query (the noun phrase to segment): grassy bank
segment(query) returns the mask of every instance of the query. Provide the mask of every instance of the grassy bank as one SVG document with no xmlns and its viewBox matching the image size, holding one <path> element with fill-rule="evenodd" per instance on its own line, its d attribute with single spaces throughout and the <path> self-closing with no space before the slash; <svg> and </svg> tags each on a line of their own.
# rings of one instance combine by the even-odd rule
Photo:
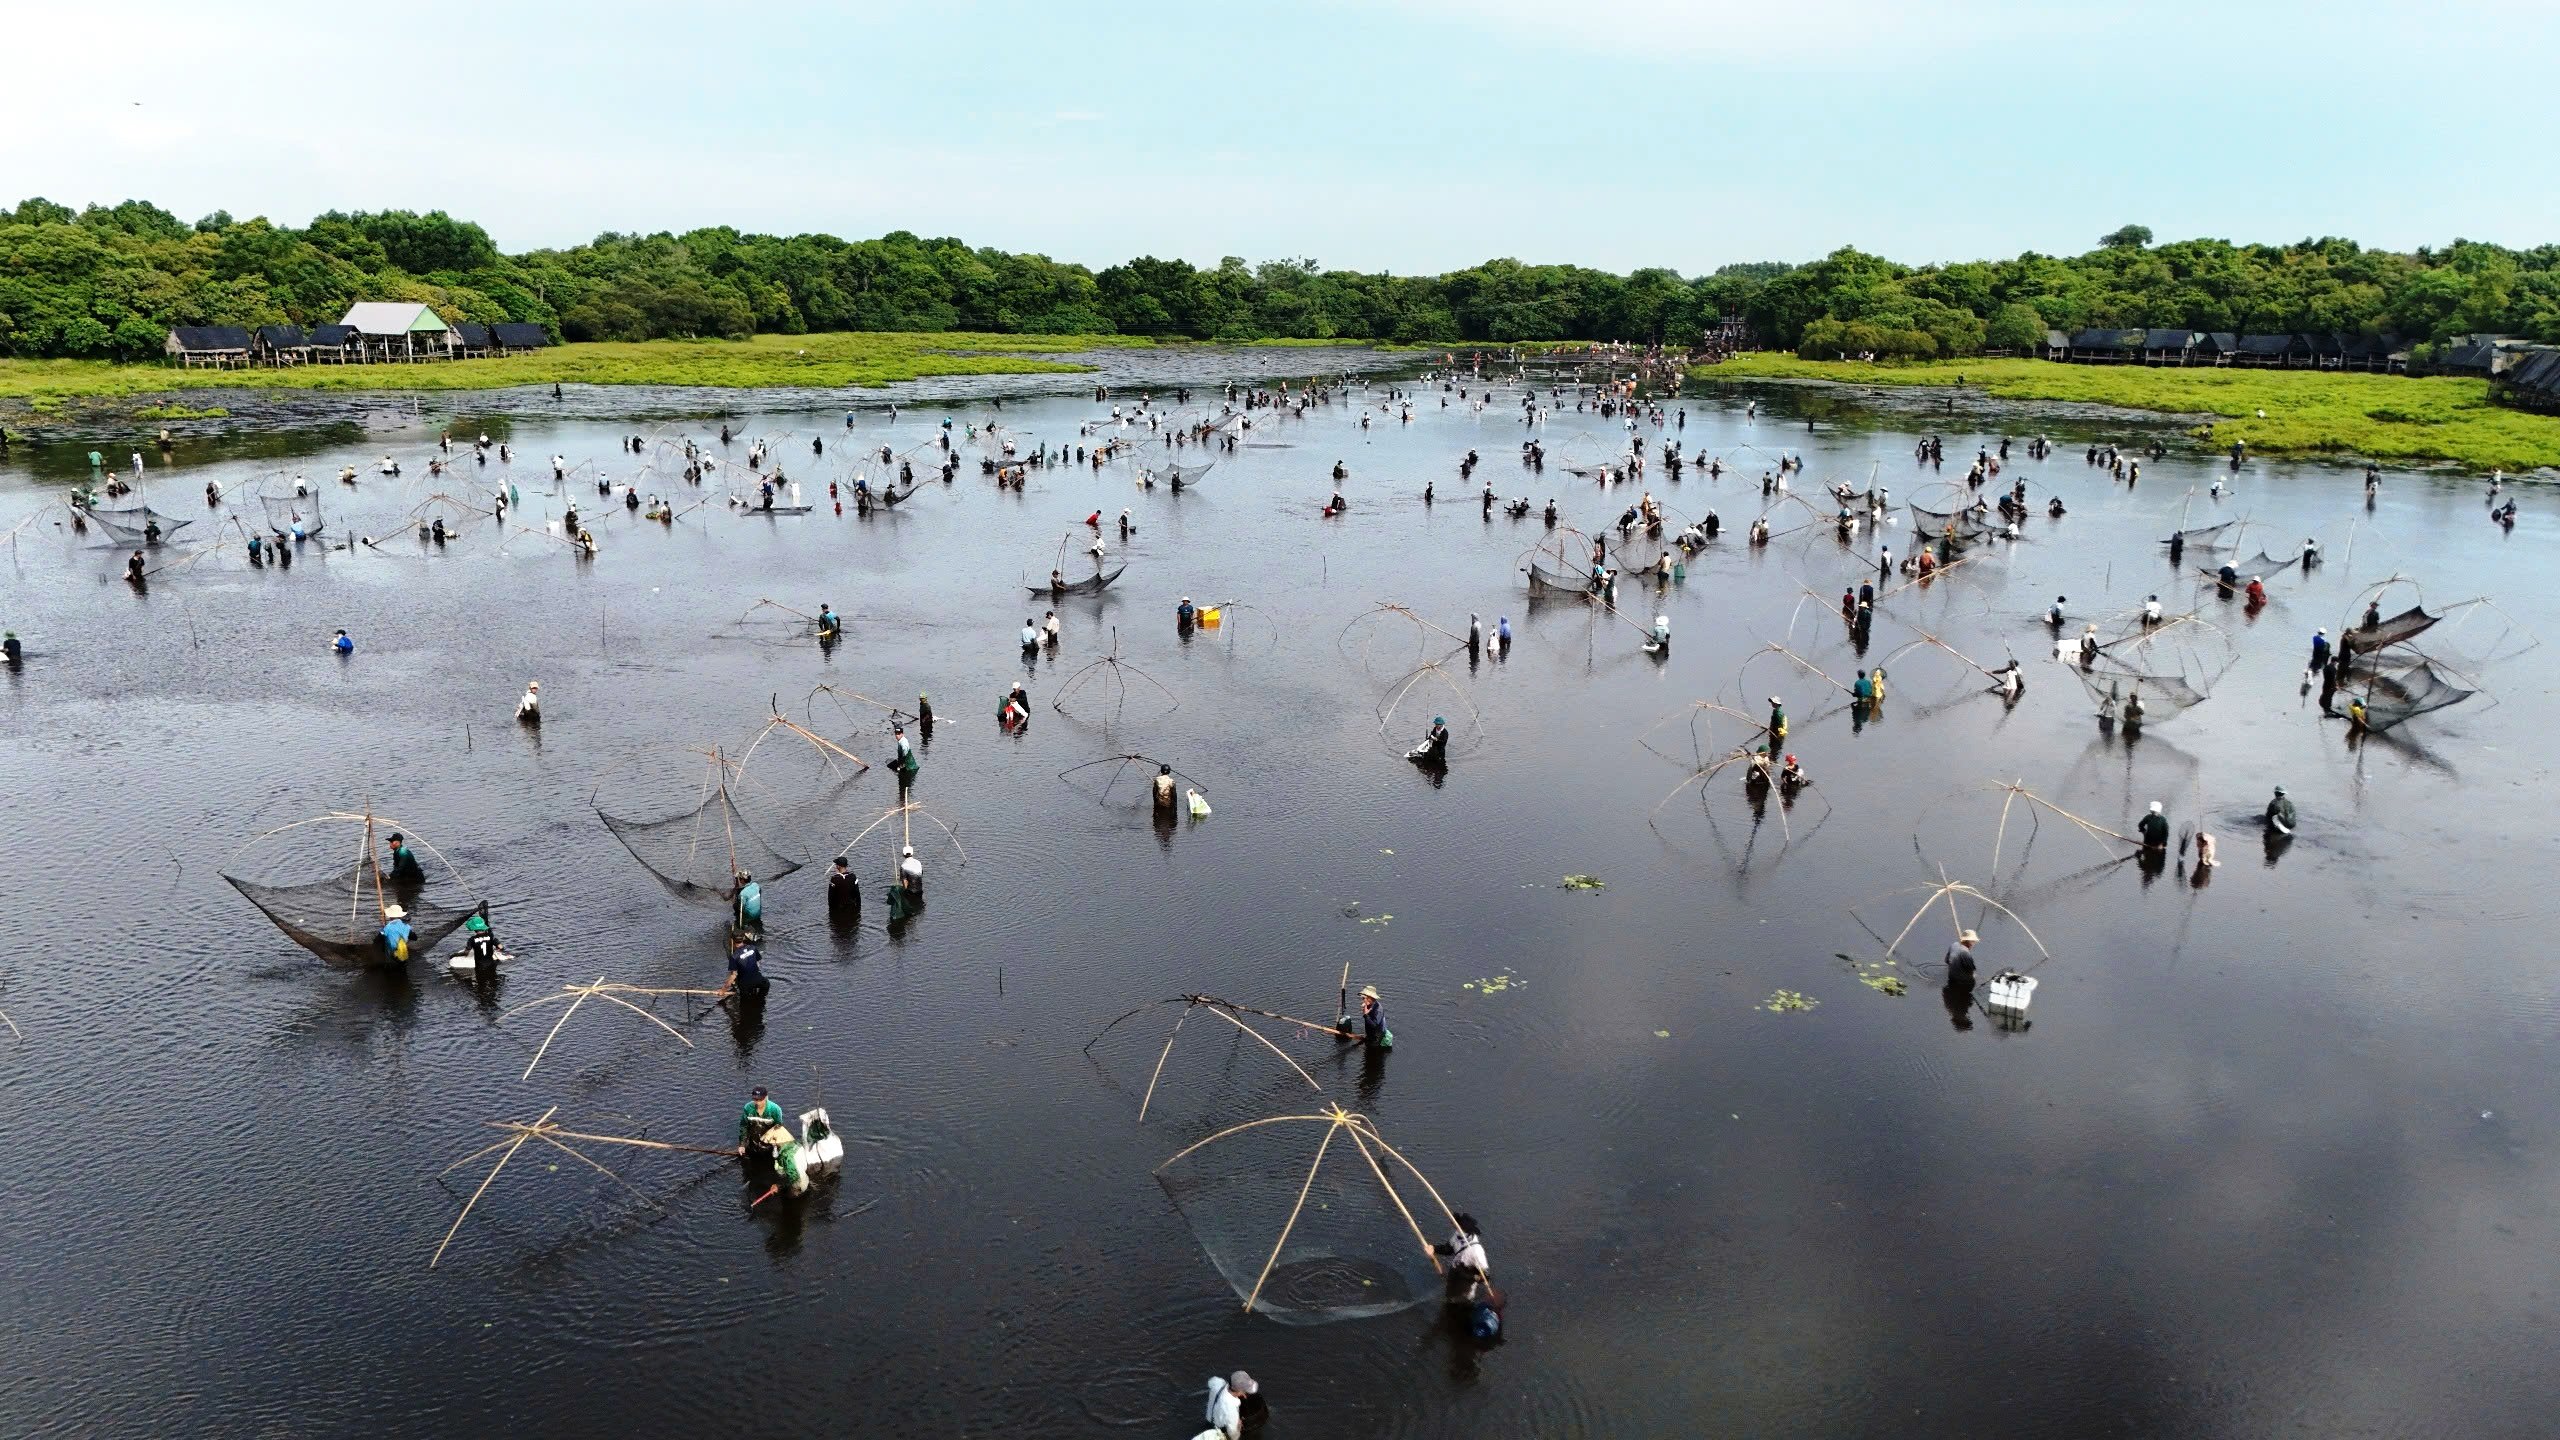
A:
<svg viewBox="0 0 2560 1440">
<path fill-rule="evenodd" d="M 42 413 L 67 401 L 155 396 L 204 389 L 383 390 L 466 390 L 554 384 L 710 386 L 724 388 L 874 386 L 932 376 L 1075 371 L 1085 366 L 1036 356 L 1151 343 L 1127 336 L 1048 336 L 901 332 L 758 336 L 742 341 L 711 340 L 568 344 L 525 355 L 409 365 L 304 366 L 286 369 L 200 370 L 73 360 L 0 360 L 0 400 L 21 400 Z"/>
<path fill-rule="evenodd" d="M 2560 467 L 2560 420 L 2492 405 L 2485 380 L 2276 370 L 2068 365 L 2028 359 L 1983 359 L 1891 365 L 1807 361 L 1787 355 L 1752 354 L 1691 371 L 1697 380 L 1817 380 L 1876 386 L 1955 386 L 2005 399 L 2084 402 L 2166 413 L 2211 416 L 2210 439 L 2219 447 L 2240 439 L 2259 452 L 2335 454 L 2384 460 L 2448 461 L 2481 470 Z"/>
</svg>

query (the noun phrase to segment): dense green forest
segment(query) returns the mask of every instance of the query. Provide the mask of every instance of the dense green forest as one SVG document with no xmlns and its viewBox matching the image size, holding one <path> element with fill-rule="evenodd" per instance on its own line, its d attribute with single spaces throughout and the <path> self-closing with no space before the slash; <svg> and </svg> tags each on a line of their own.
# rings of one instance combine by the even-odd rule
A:
<svg viewBox="0 0 2560 1440">
<path fill-rule="evenodd" d="M 862 330 L 1137 335 L 1228 340 L 1301 337 L 1423 341 L 1623 340 L 1688 345 L 1717 317 L 1743 316 L 1756 343 L 1814 353 L 1867 350 L 1886 356 L 1954 356 L 2034 344 L 2047 326 L 2178 326 L 2205 330 L 2390 332 L 2415 340 L 2486 330 L 2560 341 L 2560 245 L 2521 252 L 2470 242 L 2403 255 L 2330 239 L 2264 247 L 2201 239 L 2153 247 L 2149 231 L 2128 225 L 2085 255 L 1907 267 L 1847 247 L 1811 264 L 1733 264 L 1692 279 L 1661 268 L 1623 274 L 1502 259 L 1433 277 L 1322 270 L 1312 261 L 1223 261 L 1214 269 L 1145 256 L 1101 270 L 900 232 L 869 240 L 749 235 L 725 228 L 649 236 L 606 234 L 578 247 L 505 255 L 481 227 L 438 212 L 326 213 L 300 229 L 216 213 L 190 224 L 144 201 L 78 210 L 35 198 L 0 214 L 0 355 L 137 359 L 158 354 L 169 325 L 331 323 L 359 298 L 427 301 L 449 320 L 533 321 L 572 341 Z"/>
</svg>

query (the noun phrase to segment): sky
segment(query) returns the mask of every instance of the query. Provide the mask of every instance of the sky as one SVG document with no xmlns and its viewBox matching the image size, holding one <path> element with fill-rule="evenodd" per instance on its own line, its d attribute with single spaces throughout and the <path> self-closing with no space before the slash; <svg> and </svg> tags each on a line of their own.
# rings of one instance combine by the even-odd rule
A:
<svg viewBox="0 0 2560 1440">
<path fill-rule="evenodd" d="M 1698 274 L 1740 260 L 1809 260 L 1847 243 L 1909 263 L 2082 251 L 2125 222 L 2174 238 L 2277 242 L 2330 234 L 2396 250 L 2466 238 L 2526 246 L 2560 240 L 2560 180 L 2534 115 L 2533 80 L 2560 63 L 2560 6 L 2207 0 L 2150 3 L 1644 0 L 1300 0 L 1287 4 L 822 3 L 344 3 L 97 0 L 26 8 L 7 23 L 17 63 L 0 95 L 0 205 L 34 194 L 76 206 L 140 197 L 192 219 L 217 209 L 299 225 L 323 210 L 439 209 L 483 225 L 506 251 L 698 226 L 865 237 L 900 229 L 1101 266 L 1134 256 L 1312 258 L 1329 267 L 1434 273 L 1495 257 Z"/>
</svg>

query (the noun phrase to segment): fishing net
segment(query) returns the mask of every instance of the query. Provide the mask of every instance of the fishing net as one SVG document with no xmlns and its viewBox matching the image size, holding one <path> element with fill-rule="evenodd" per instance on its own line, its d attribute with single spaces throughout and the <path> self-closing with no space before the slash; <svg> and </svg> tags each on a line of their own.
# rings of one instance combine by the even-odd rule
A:
<svg viewBox="0 0 2560 1440">
<path fill-rule="evenodd" d="M 1045 585 L 1025 586 L 1031 596 L 1096 593 L 1113 583 L 1125 570 L 1125 564 L 1108 572 L 1079 580 L 1067 580 L 1055 586 Z"/>
<path fill-rule="evenodd" d="M 2127 697 L 2138 693 L 2146 719 L 2168 719 L 2209 699 L 2208 689 L 2182 675 L 2141 671 L 2104 657 L 2088 668 L 2074 667 L 2073 671 L 2105 718 L 2120 716 Z"/>
<path fill-rule="evenodd" d="M 1915 541 L 1923 538 L 1934 542 L 1951 538 L 1959 543 L 1982 539 L 1996 533 L 1999 526 L 1985 516 L 1971 511 L 1940 511 L 1930 509 L 1909 501 L 1907 507 L 1912 515 Z"/>
<path fill-rule="evenodd" d="M 96 524 L 111 537 L 127 546 L 145 543 L 150 529 L 156 524 L 160 540 L 167 540 L 178 530 L 194 522 L 188 519 L 173 517 L 143 506 L 109 510 L 90 509 L 85 512 L 90 522 Z"/>
<path fill-rule="evenodd" d="M 816 617 L 770 601 L 761 601 L 711 634 L 713 639 L 744 642 L 780 648 L 813 645 L 820 638 Z"/>
<path fill-rule="evenodd" d="M 1587 599 L 1596 593 L 1597 587 L 1591 577 L 1570 575 L 1534 561 L 1524 567 L 1528 579 L 1528 592 L 1532 598 L 1562 598 Z"/>
<path fill-rule="evenodd" d="M 2436 625 L 2444 617 L 2426 612 L 2422 605 L 2415 605 L 2398 614 L 2380 619 L 2378 623 L 2370 626 L 2359 624 L 2345 633 L 2358 654 L 2367 655 L 2386 647 L 2406 642 Z"/>
<path fill-rule="evenodd" d="M 730 788 L 721 786 L 696 808 L 656 819 L 618 816 L 597 805 L 598 817 L 619 842 L 668 889 L 689 902 L 708 905 L 727 904 L 734 876 L 742 871 L 765 883 L 797 871 L 806 862 L 788 855 L 762 834 L 732 798 Z"/>
<path fill-rule="evenodd" d="M 376 939 L 385 921 L 383 905 L 402 905 L 412 930 L 411 957 L 422 957 L 459 927 L 481 902 L 452 883 L 405 887 L 383 878 L 377 890 L 375 868 L 370 862 L 351 866 L 343 875 L 299 884 L 262 884 L 225 871 L 223 877 L 288 937 L 327 962 L 351 966 L 379 962 L 385 956 Z"/>
<path fill-rule="evenodd" d="M 1097 1076 L 1140 1122 L 1170 1136 L 1196 1137 L 1231 1124 L 1240 1115 L 1285 1113 L 1315 1103 L 1318 1094 L 1310 1076 L 1337 1073 L 1347 1042 L 1261 1015 L 1177 1002 L 1148 1005 L 1105 1028 L 1083 1050 Z M 1328 991 L 1317 1008 L 1319 1019 L 1329 1019 L 1337 998 Z"/>
<path fill-rule="evenodd" d="M 227 861 L 221 875 L 293 941 L 329 963 L 352 966 L 380 962 L 386 957 L 376 942 L 390 905 L 402 906 L 412 931 L 411 956 L 423 956 L 454 931 L 481 903 L 448 864 L 420 841 L 411 847 L 421 858 L 422 878 L 409 884 L 396 881 L 376 852 L 396 827 L 374 816 L 333 815 L 291 825 L 252 840 Z"/>
<path fill-rule="evenodd" d="M 1213 468 L 1216 461 L 1195 465 L 1183 465 L 1177 464 L 1166 467 L 1169 476 L 1187 486 L 1194 483 Z"/>
<path fill-rule="evenodd" d="M 2298 553 L 2283 558 L 2262 551 L 2253 557 L 2233 562 L 2233 567 L 2243 585 L 2253 578 L 2270 579 L 2278 577 L 2282 572 L 2298 571 L 2302 559 Z"/>
<path fill-rule="evenodd" d="M 2165 545 L 2175 543 L 2185 548 L 2207 550 L 2217 548 L 2222 535 L 2233 527 L 2238 521 L 2227 521 L 2212 525 L 2178 530 L 2160 543 Z"/>
<path fill-rule="evenodd" d="M 767 883 L 803 868 L 812 849 L 804 837 L 810 815 L 786 805 L 746 775 L 743 765 L 719 756 L 679 753 L 666 757 L 646 756 L 624 764 L 601 781 L 589 800 L 604 825 L 643 867 L 678 897 L 701 905 L 726 904 L 735 875 L 741 871 Z M 801 790 L 823 800 L 831 788 Z"/>
<path fill-rule="evenodd" d="M 270 531 L 291 536 L 298 531 L 306 537 L 317 537 L 324 532 L 326 522 L 316 496 L 287 496 L 283 497 L 261 497 L 261 502 Z"/>
<path fill-rule="evenodd" d="M 1421 1187 L 1361 1131 L 1319 1115 L 1245 1128 L 1204 1144 L 1158 1170 L 1156 1177 L 1193 1232 L 1213 1267 L 1249 1309 L 1288 1326 L 1313 1325 L 1385 1315 L 1438 1299 L 1442 1281 L 1423 1241 L 1404 1212 L 1444 1220 Z M 1396 1180 L 1393 1193 L 1379 1171 Z"/>
<path fill-rule="evenodd" d="M 2375 732 L 2388 732 L 2409 719 L 2458 704 L 2476 695 L 2477 691 L 2459 686 L 2429 663 L 2424 662 L 2390 676 L 2377 678 L 2365 700 L 2365 728 Z"/>
</svg>

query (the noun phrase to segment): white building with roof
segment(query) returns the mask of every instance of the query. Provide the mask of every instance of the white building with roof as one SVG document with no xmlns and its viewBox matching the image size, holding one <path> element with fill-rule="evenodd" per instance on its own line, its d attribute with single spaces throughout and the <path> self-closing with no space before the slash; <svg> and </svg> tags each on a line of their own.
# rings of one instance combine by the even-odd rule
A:
<svg viewBox="0 0 2560 1440">
<path fill-rule="evenodd" d="M 450 357 L 454 333 L 429 305 L 409 302 L 359 302 L 352 305 L 339 323 L 352 328 L 370 359 L 401 361 Z"/>
</svg>

